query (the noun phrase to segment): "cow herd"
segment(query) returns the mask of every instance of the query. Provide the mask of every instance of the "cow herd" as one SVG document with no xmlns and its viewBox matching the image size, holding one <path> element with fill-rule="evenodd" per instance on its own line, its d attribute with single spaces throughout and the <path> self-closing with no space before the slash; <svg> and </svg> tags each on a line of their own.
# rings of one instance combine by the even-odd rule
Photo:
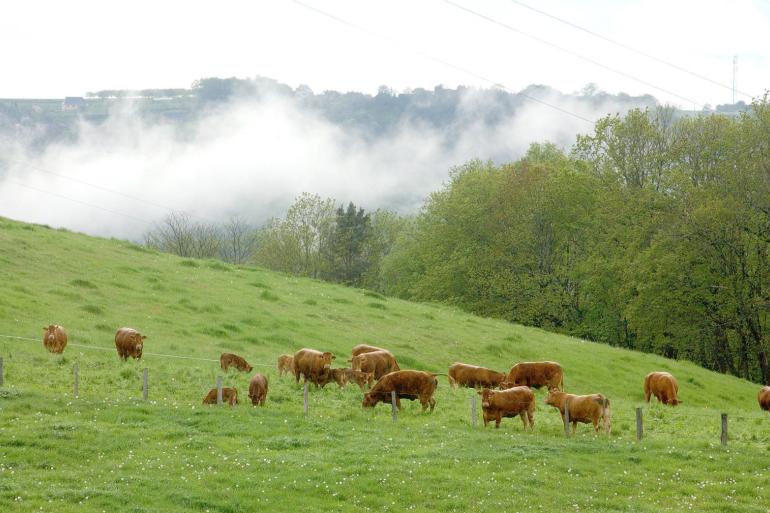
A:
<svg viewBox="0 0 770 513">
<path fill-rule="evenodd" d="M 446 375 L 453 391 L 459 386 L 475 388 L 481 397 L 484 426 L 494 420 L 496 429 L 504 417 L 521 417 L 525 429 L 534 429 L 535 395 L 532 389 L 547 388 L 548 392 L 545 403 L 557 409 L 565 423 L 569 419 L 574 434 L 578 423 L 592 423 L 596 433 L 601 428 L 609 435 L 611 428 L 610 400 L 601 394 L 577 395 L 564 392 L 564 374 L 562 366 L 556 362 L 518 362 L 506 373 L 463 363 L 452 363 Z M 310 382 L 321 388 L 334 381 L 341 389 L 351 382 L 356 383 L 364 394 L 362 407 L 374 407 L 380 402 L 390 402 L 394 392 L 397 409 L 401 408 L 401 399 L 418 400 L 424 410 L 433 411 L 436 402 L 433 396 L 438 385 L 437 376 L 445 374 L 413 370 L 401 370 L 392 352 L 387 349 L 360 343 L 351 349 L 350 367 L 333 369 L 332 364 L 336 357 L 332 352 L 303 348 L 291 354 L 279 355 L 277 362 L 278 376 L 293 375 L 297 384 L 302 377 L 305 383 Z M 678 397 L 678 382 L 669 372 L 651 372 L 644 378 L 644 396 L 647 403 L 653 395 L 663 404 L 675 406 L 682 402 Z M 116 331 L 115 344 L 118 355 L 122 360 L 141 358 L 146 337 L 134 329 L 124 327 Z M 61 325 L 44 326 L 43 345 L 51 353 L 62 353 L 67 345 L 67 332 Z M 259 372 L 250 379 L 248 396 L 254 406 L 264 406 L 268 391 L 268 378 Z M 226 372 L 232 367 L 241 372 L 251 372 L 253 368 L 243 357 L 230 353 L 223 353 L 220 358 L 221 369 Z M 221 391 L 221 401 L 233 406 L 239 403 L 237 389 L 225 386 Z M 770 386 L 765 386 L 757 393 L 761 410 L 770 411 Z M 218 389 L 212 388 L 203 399 L 203 404 L 218 404 Z"/>
</svg>

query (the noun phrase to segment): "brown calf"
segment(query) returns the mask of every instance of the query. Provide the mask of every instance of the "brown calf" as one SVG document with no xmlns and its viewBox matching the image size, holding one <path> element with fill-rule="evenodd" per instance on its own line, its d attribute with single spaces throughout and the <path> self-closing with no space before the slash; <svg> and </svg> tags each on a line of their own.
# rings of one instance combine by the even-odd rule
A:
<svg viewBox="0 0 770 513">
<path fill-rule="evenodd" d="M 339 388 L 344 388 L 347 384 L 348 380 L 347 378 L 346 369 L 340 368 L 336 368 L 334 369 L 329 369 L 323 372 L 319 377 L 319 385 L 322 387 L 331 382 L 336 382 Z"/>
<path fill-rule="evenodd" d="M 481 367 L 456 362 L 449 367 L 448 374 L 449 382 L 452 388 L 456 389 L 458 385 L 474 388 L 479 387 L 496 388 L 505 380 L 506 376 L 504 373 Z"/>
<path fill-rule="evenodd" d="M 519 386 L 501 390 L 492 390 L 485 388 L 478 392 L 482 397 L 482 409 L 485 428 L 490 420 L 495 420 L 495 428 L 499 428 L 501 421 L 503 417 L 513 417 L 520 416 L 525 429 L 529 426 L 531 430 L 534 430 L 535 395 L 529 387 L 523 386 Z"/>
<path fill-rule="evenodd" d="M 664 404 L 675 406 L 683 401 L 677 399 L 678 389 L 678 384 L 674 376 L 667 372 L 651 372 L 645 377 L 644 384 L 644 389 L 645 401 L 649 403 L 651 395 L 654 395 L 658 400 Z"/>
<path fill-rule="evenodd" d="M 293 357 L 293 370 L 296 382 L 299 383 L 300 375 L 304 376 L 305 382 L 310 381 L 314 383 L 318 387 L 325 371 L 330 369 L 332 361 L 336 357 L 330 352 L 323 352 L 311 349 L 303 348 L 295 353 Z"/>
<path fill-rule="evenodd" d="M 369 372 L 373 373 L 376 380 L 389 373 L 400 370 L 396 360 L 390 352 L 382 350 L 359 354 L 351 359 L 351 366 L 353 370 L 358 370 L 364 372 Z"/>
<path fill-rule="evenodd" d="M 44 327 L 43 342 L 44 347 L 50 352 L 59 354 L 63 352 L 67 344 L 68 338 L 65 329 L 59 325 L 49 325 L 48 327 Z"/>
<path fill-rule="evenodd" d="M 379 402 L 391 402 L 391 392 L 396 391 L 396 404 L 399 410 L 401 409 L 400 399 L 419 400 L 424 412 L 429 406 L 431 413 L 436 405 L 433 396 L 438 383 L 435 374 L 421 371 L 409 370 L 391 372 L 380 378 L 371 390 L 364 394 L 362 407 L 374 407 Z"/>
<path fill-rule="evenodd" d="M 281 377 L 285 374 L 291 375 L 294 373 L 293 366 L 293 356 L 287 354 L 283 354 L 278 357 L 277 364 L 278 369 L 279 377 Z"/>
<path fill-rule="evenodd" d="M 235 388 L 227 387 L 222 387 L 222 397 L 223 403 L 227 403 L 231 406 L 238 404 L 237 390 Z M 217 404 L 217 388 L 212 388 L 204 398 L 203 400 L 203 404 L 209 404 L 207 405 Z"/>
<path fill-rule="evenodd" d="M 592 422 L 596 433 L 598 433 L 599 427 L 599 419 L 603 420 L 603 428 L 606 434 L 610 434 L 611 428 L 611 418 L 610 403 L 608 399 L 601 394 L 581 395 L 576 395 L 563 392 L 555 389 L 550 389 L 545 403 L 558 409 L 562 417 L 563 423 L 565 418 L 565 405 L 568 406 L 569 414 L 569 419 L 572 424 L 572 433 L 574 434 L 576 430 L 577 422 L 586 423 Z"/>
<path fill-rule="evenodd" d="M 503 385 L 514 386 L 525 386 L 538 389 L 543 386 L 563 390 L 563 370 L 560 364 L 554 362 L 546 361 L 544 362 L 521 362 L 514 365 L 510 370 Z"/>
<path fill-rule="evenodd" d="M 264 406 L 264 405 L 268 390 L 268 379 L 263 375 L 257 372 L 251 379 L 249 385 L 249 390 L 248 394 L 253 406 L 257 405 Z"/>
<path fill-rule="evenodd" d="M 347 381 L 356 383 L 359 387 L 361 391 L 365 391 L 367 386 L 372 387 L 375 382 L 374 373 L 369 372 L 369 373 L 364 372 L 347 368 L 348 369 L 343 369 L 346 375 Z"/>
<path fill-rule="evenodd" d="M 253 369 L 251 365 L 243 358 L 239 356 L 232 353 L 222 353 L 220 357 L 220 365 L 222 370 L 226 372 L 231 366 L 242 372 L 249 372 Z"/>
<path fill-rule="evenodd" d="M 136 329 L 124 327 L 117 330 L 115 338 L 115 343 L 118 354 L 121 359 L 126 360 L 130 357 L 135 359 L 139 359 L 142 357 L 143 345 L 144 341 L 147 337 L 140 334 Z"/>
</svg>

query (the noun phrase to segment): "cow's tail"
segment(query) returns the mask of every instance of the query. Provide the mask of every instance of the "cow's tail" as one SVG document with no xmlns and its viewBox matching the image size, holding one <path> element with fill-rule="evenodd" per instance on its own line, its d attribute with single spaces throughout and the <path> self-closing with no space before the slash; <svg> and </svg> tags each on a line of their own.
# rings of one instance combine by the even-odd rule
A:
<svg viewBox="0 0 770 513">
<path fill-rule="evenodd" d="M 611 431 L 611 413 L 610 402 L 608 398 L 603 398 L 602 404 L 603 410 L 603 425 L 605 433 L 609 435 Z"/>
<path fill-rule="evenodd" d="M 560 378 L 560 383 L 561 391 L 565 391 L 564 384 L 564 376 L 562 371 L 562 374 Z"/>
</svg>

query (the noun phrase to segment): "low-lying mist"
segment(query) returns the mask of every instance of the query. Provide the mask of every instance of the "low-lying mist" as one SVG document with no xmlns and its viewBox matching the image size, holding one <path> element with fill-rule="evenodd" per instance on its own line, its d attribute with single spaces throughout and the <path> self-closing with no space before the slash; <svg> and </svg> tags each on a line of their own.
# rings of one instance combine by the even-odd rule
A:
<svg viewBox="0 0 770 513">
<path fill-rule="evenodd" d="M 195 217 L 218 223 L 235 215 L 259 225 L 271 216 L 282 215 L 295 196 L 305 191 L 374 209 L 382 207 L 404 212 L 417 212 L 425 197 L 446 181 L 450 168 L 473 158 L 503 162 L 520 157 L 530 143 L 548 141 L 569 149 L 577 134 L 593 130 L 591 124 L 535 102 L 525 102 L 510 115 L 490 123 L 497 107 L 488 91 L 466 90 L 455 110 L 451 126 L 440 127 L 412 119 L 399 119 L 392 129 L 375 137 L 331 121 L 312 108 L 303 107 L 297 99 L 275 96 L 235 99 L 210 110 L 190 123 L 145 122 L 127 102 L 119 104 L 103 123 L 79 122 L 76 142 L 56 143 L 34 153 L 17 139 L 0 147 L 0 209 L 1 216 L 95 234 L 136 240 L 171 210 L 184 211 Z M 602 102 L 553 94 L 542 99 L 588 119 L 596 119 L 608 113 L 623 112 L 636 105 L 607 96 Z"/>
</svg>

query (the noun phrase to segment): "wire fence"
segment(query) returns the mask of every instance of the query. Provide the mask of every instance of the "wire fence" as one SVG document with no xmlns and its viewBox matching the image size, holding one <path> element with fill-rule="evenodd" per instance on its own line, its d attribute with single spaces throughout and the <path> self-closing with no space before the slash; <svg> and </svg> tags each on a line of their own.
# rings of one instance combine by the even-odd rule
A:
<svg viewBox="0 0 770 513">
<path fill-rule="evenodd" d="M 610 402 L 605 409 L 613 424 L 620 424 L 636 425 L 636 441 L 642 440 L 645 427 L 643 419 L 647 419 L 649 426 L 661 422 L 667 423 L 687 421 L 694 419 L 701 426 L 707 425 L 704 421 L 713 421 L 717 427 L 721 423 L 720 441 L 725 446 L 728 441 L 728 420 L 759 424 L 769 420 L 770 416 L 761 413 L 754 415 L 743 413 L 738 414 L 726 412 L 716 413 L 696 412 L 680 409 L 663 409 L 657 406 L 649 405 L 635 406 L 633 410 L 613 408 Z M 476 428 L 480 409 L 483 417 L 484 408 L 481 404 L 481 390 L 477 388 L 477 392 L 469 397 L 469 424 Z M 150 352 L 142 352 L 146 355 L 160 358 L 179 359 L 219 363 L 218 359 Z M 533 400 L 519 401 L 508 398 L 504 402 L 504 407 L 520 407 L 521 411 L 516 411 L 515 415 L 508 414 L 503 416 L 517 416 L 522 413 L 526 416 L 526 411 L 532 407 Z M 409 396 L 400 396 L 393 391 L 385 391 L 386 396 L 391 404 L 393 423 L 398 419 L 397 403 L 400 398 L 414 398 Z M 571 436 L 568 423 L 577 420 L 569 414 L 569 401 L 559 409 L 567 437 Z M 216 390 L 216 404 L 227 404 L 227 397 L 223 396 L 223 386 L 221 376 L 216 376 L 216 386 L 206 390 Z M 73 371 L 73 396 L 79 399 L 79 383 L 80 373 L 79 362 L 75 361 Z M 0 334 L 0 339 L 28 342 L 42 342 L 42 340 L 16 335 Z M 76 343 L 68 343 L 67 345 L 83 349 L 102 351 L 116 351 L 112 348 Z M 148 369 L 144 368 L 142 375 L 143 380 L 142 395 L 144 400 L 148 400 Z M 308 387 L 307 381 L 303 388 L 303 413 L 307 416 L 309 408 Z M 0 387 L 4 384 L 3 358 L 0 358 Z M 251 363 L 252 366 L 272 367 L 276 369 L 276 365 L 261 363 Z M 577 422 L 592 421 L 583 415 Z M 450 387 L 451 392 L 454 396 L 459 391 Z M 757 433 L 753 432 L 749 435 L 756 440 Z M 742 425 L 736 429 L 743 429 Z"/>
</svg>

